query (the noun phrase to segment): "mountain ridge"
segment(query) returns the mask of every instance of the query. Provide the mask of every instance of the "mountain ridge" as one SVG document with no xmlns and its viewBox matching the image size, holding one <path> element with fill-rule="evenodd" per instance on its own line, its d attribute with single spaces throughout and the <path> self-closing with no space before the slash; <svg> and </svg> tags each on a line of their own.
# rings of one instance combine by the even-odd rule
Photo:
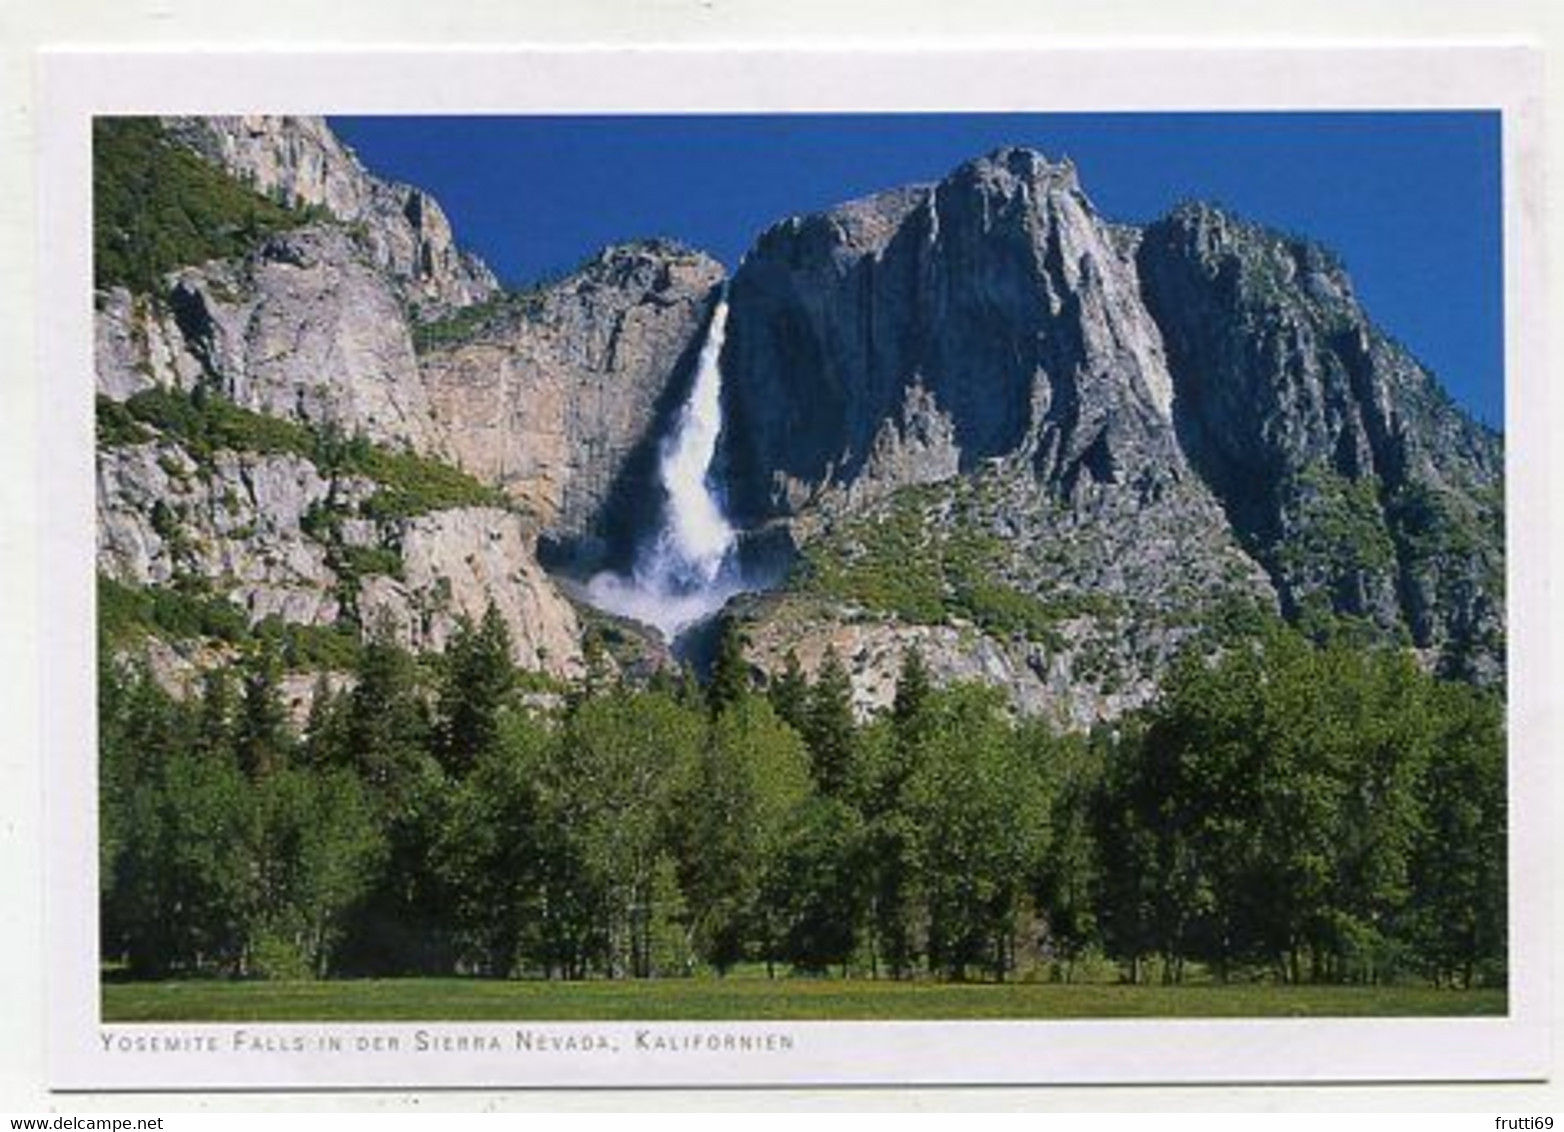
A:
<svg viewBox="0 0 1564 1132">
<path fill-rule="evenodd" d="M 864 704 L 877 703 L 908 646 L 927 648 L 935 675 L 1001 683 L 1018 706 L 1084 726 L 1146 702 L 1171 658 L 1234 598 L 1320 629 L 1344 618 L 1382 640 L 1406 640 L 1432 668 L 1487 684 L 1503 680 L 1503 438 L 1466 418 L 1433 378 L 1368 318 L 1338 260 L 1317 246 L 1191 202 L 1140 228 L 1101 217 L 1070 164 L 1015 145 L 969 160 L 938 181 L 888 190 L 767 227 L 732 274 L 704 253 L 667 241 L 627 240 L 527 295 L 504 294 L 480 259 L 459 249 L 437 201 L 371 175 L 320 119 L 166 119 L 170 136 L 262 194 L 329 214 L 260 241 L 240 259 L 181 268 L 151 297 L 112 288 L 98 296 L 98 388 L 115 403 L 154 387 L 211 391 L 249 410 L 406 448 L 506 491 L 520 522 L 512 565 L 474 574 L 456 566 L 500 525 L 434 520 L 451 545 L 418 561 L 466 574 L 452 607 L 470 611 L 520 577 L 540 601 L 507 605 L 514 637 L 550 645 L 519 658 L 568 676 L 580 663 L 581 624 L 535 559 L 584 570 L 622 555 L 659 509 L 649 463 L 688 378 L 718 288 L 730 297 L 719 471 L 731 509 L 746 526 L 784 529 L 799 563 L 781 593 L 735 604 L 764 670 L 830 639 L 847 655 Z M 100 512 L 115 515 L 115 545 L 161 543 L 143 504 L 156 460 L 100 461 Z M 891 522 L 938 563 L 913 590 L 877 602 L 872 526 Z M 417 600 L 387 576 L 404 642 L 439 647 L 418 604 L 441 603 L 433 575 Z M 308 569 L 311 621 L 328 616 L 337 580 L 323 557 Z M 237 557 L 310 542 L 298 514 Z M 273 608 L 210 562 L 199 573 L 249 609 Z M 383 526 L 364 546 L 409 567 L 405 532 Z M 143 586 L 157 580 L 117 552 L 102 559 L 109 576 Z"/>
<path fill-rule="evenodd" d="M 1338 259 L 1318 247 L 1197 203 L 1140 229 L 1105 221 L 1087 199 L 1073 167 L 1018 147 L 966 162 L 933 187 L 874 196 L 768 228 L 733 280 L 733 352 L 725 360 L 734 432 L 729 456 L 740 513 L 753 519 L 843 509 L 907 486 L 950 480 L 997 460 L 1028 465 L 1037 489 L 1062 502 L 1073 518 L 1064 526 L 1041 511 L 1008 538 L 1040 548 L 1062 539 L 1115 546 L 1111 525 L 1137 524 L 1160 554 L 1138 566 L 1141 579 L 1221 572 L 1227 556 L 1268 579 L 1258 597 L 1293 622 L 1347 616 L 1388 641 L 1405 637 L 1441 670 L 1491 683 L 1502 677 L 1502 553 L 1490 533 L 1502 520 L 1502 440 L 1455 410 L 1434 380 L 1367 318 Z M 1115 628 L 1162 652 L 1167 625 Z M 779 650 L 829 628 L 809 621 L 775 643 Z M 1056 574 L 1022 588 L 1042 597 L 1073 580 Z M 1018 670 L 1052 664 L 1033 649 Z M 951 674 L 971 671 L 954 653 L 945 659 Z M 905 620 L 905 608 L 877 612 Z"/>
</svg>

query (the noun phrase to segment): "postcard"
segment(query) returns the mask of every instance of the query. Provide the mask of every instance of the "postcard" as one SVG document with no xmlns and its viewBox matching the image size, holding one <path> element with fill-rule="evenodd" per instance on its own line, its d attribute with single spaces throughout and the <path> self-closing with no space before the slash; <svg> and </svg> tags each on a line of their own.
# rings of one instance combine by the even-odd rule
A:
<svg viewBox="0 0 1564 1132">
<path fill-rule="evenodd" d="M 67 1090 L 155 1089 L 1534 1080 L 1546 1075 L 1550 883 L 1533 555 L 1541 363 L 1539 58 L 1522 48 L 1329 50 L 620 51 L 47 54 L 42 67 L 46 539 L 51 1084 Z"/>
</svg>

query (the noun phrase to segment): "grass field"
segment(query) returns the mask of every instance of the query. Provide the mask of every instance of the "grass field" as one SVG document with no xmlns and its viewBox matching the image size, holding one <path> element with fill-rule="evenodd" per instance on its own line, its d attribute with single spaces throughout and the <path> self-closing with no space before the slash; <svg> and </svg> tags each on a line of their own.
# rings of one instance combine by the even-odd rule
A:
<svg viewBox="0 0 1564 1132">
<path fill-rule="evenodd" d="M 101 991 L 104 1022 L 179 1021 L 533 1021 L 700 1020 L 874 1020 L 1437 1016 L 1503 1015 L 1507 1008 L 1503 989 L 1458 991 L 1419 987 L 1368 987 L 1241 985 L 1136 986 L 1096 984 L 948 984 L 830 979 L 714 979 L 563 983 L 433 978 L 312 982 L 173 981 L 153 983 L 105 983 Z"/>
</svg>

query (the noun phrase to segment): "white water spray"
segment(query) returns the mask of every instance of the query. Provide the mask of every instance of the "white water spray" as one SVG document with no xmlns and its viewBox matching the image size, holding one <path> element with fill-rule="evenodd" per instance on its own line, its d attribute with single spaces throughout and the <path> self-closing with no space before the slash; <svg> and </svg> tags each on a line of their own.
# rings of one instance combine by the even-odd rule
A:
<svg viewBox="0 0 1564 1132">
<path fill-rule="evenodd" d="M 724 297 L 715 308 L 699 357 L 692 389 L 660 451 L 659 479 L 665 498 L 663 525 L 651 542 L 641 550 L 630 577 L 601 572 L 588 585 L 588 598 L 603 609 L 655 626 L 670 641 L 688 627 L 717 611 L 741 586 L 733 554 L 736 543 L 734 531 L 709 483 L 709 476 L 721 428 L 721 357 L 728 311 Z"/>
</svg>

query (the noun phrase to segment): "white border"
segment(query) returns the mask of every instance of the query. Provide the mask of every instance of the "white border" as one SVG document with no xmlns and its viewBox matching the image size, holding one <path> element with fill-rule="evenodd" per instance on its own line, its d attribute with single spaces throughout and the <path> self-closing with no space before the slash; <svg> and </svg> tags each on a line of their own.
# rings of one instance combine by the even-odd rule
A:
<svg viewBox="0 0 1564 1132">
<path fill-rule="evenodd" d="M 920 1083 L 1143 1083 L 1541 1080 L 1549 1069 L 1551 881 L 1546 734 L 1556 733 L 1557 706 L 1541 694 L 1560 650 L 1525 612 L 1546 608 L 1547 484 L 1540 475 L 1560 401 L 1544 378 L 1541 290 L 1540 56 L 1520 47 L 1467 48 L 932 50 L 555 49 L 329 53 L 60 51 L 42 57 L 39 114 L 42 373 L 40 503 L 44 625 L 42 665 L 47 837 L 51 1081 L 57 1089 L 118 1089 L 337 1086 L 524 1086 Z M 93 113 L 516 113 L 713 111 L 1326 109 L 1493 108 L 1503 112 L 1510 631 L 1511 1013 L 1506 1019 L 1402 1020 L 688 1024 L 521 1025 L 529 1033 L 599 1036 L 617 1052 L 515 1053 L 513 1025 L 98 1026 L 92 604 L 94 544 L 89 126 Z M 208 1034 L 227 1051 L 239 1030 L 285 1044 L 335 1033 L 349 1049 L 341 1055 L 250 1052 L 195 1055 L 103 1053 L 103 1034 Z M 636 1049 L 638 1030 L 670 1034 L 774 1034 L 793 1047 L 783 1055 L 647 1054 Z M 449 1055 L 414 1051 L 415 1031 L 500 1037 L 505 1053 Z M 356 1041 L 399 1035 L 400 1054 L 355 1054 Z"/>
</svg>

